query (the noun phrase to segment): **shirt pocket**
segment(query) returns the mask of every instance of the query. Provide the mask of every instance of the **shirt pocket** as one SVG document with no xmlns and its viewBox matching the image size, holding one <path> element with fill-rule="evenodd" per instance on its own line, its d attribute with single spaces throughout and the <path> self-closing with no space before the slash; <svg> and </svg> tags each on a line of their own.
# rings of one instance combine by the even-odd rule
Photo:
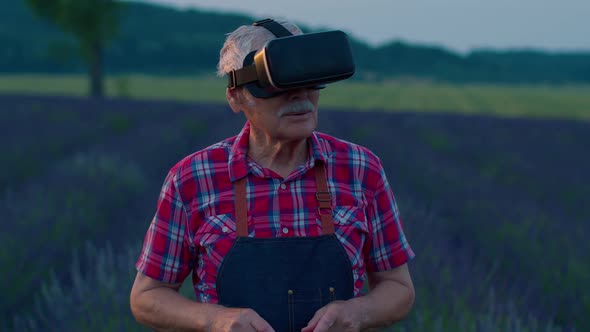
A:
<svg viewBox="0 0 590 332">
<path fill-rule="evenodd" d="M 353 206 L 338 206 L 333 209 L 333 218 L 335 229 L 343 235 L 347 234 L 351 232 L 364 233 L 364 234 L 368 233 L 368 228 L 366 216 L 363 209 L 359 207 Z"/>
<path fill-rule="evenodd" d="M 203 224 L 199 228 L 195 234 L 194 239 L 195 245 L 200 248 L 200 253 L 210 257 L 215 253 L 217 253 L 224 248 L 233 243 L 236 238 L 236 225 L 231 214 L 223 214 L 219 215 L 209 216 L 203 220 Z"/>
<path fill-rule="evenodd" d="M 353 271 L 353 276 L 355 280 L 358 278 L 358 270 L 363 268 L 363 250 L 369 231 L 366 216 L 363 209 L 355 206 L 338 206 L 333 209 L 333 217 L 335 233 L 352 265 Z"/>
</svg>

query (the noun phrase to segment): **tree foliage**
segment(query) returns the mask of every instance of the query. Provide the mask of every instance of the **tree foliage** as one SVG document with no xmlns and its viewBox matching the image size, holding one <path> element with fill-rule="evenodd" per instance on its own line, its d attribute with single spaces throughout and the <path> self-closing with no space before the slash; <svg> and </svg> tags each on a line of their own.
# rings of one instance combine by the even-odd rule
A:
<svg viewBox="0 0 590 332">
<path fill-rule="evenodd" d="M 107 9 L 110 5 L 121 6 L 118 2 L 111 1 L 69 0 L 26 0 L 31 3 L 37 3 L 35 11 L 58 22 L 71 22 L 58 25 L 63 31 L 70 31 L 75 17 L 85 17 L 74 13 L 83 13 L 89 3 L 95 3 L 103 13 L 94 18 L 82 18 L 81 22 L 95 22 L 81 25 L 77 35 L 65 35 L 32 15 L 22 0 L 4 0 L 0 13 L 0 71 L 17 73 L 24 72 L 79 73 L 84 69 L 81 59 L 69 56 L 55 45 L 73 45 L 76 39 L 99 36 L 111 42 L 103 44 L 104 68 L 111 73 L 137 73 L 179 75 L 206 73 L 214 74 L 220 50 L 226 34 L 242 24 L 251 24 L 256 18 L 237 14 L 208 12 L 203 10 L 181 10 L 138 2 L 125 2 L 125 11 Z M 420 45 L 403 41 L 394 41 L 375 47 L 355 38 L 351 38 L 357 71 L 353 79 L 371 79 L 384 80 L 402 78 L 462 83 L 471 82 L 512 83 L 590 83 L 590 52 L 551 52 L 543 50 L 514 49 L 510 50 L 478 49 L 463 55 L 438 45 Z M 66 3 L 64 11 L 57 10 L 56 3 Z M 311 32 L 307 27 L 301 26 L 304 31 Z M 94 20 L 102 17 L 99 25 Z"/>
<path fill-rule="evenodd" d="M 91 94 L 95 96 L 102 96 L 102 72 L 103 50 L 106 44 L 114 38 L 117 31 L 120 13 L 120 2 L 112 0 L 26 0 L 26 2 L 36 14 L 48 20 L 65 32 L 70 33 L 77 39 L 84 59 L 89 68 L 91 90 Z"/>
</svg>

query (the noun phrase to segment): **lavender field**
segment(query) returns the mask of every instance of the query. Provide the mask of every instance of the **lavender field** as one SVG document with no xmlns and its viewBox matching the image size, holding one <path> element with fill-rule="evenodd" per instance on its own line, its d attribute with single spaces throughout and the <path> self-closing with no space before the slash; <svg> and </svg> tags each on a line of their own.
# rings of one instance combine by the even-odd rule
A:
<svg viewBox="0 0 590 332">
<path fill-rule="evenodd" d="M 399 205 L 406 233 L 417 257 L 410 265 L 418 298 L 409 318 L 386 331 L 506 331 L 590 331 L 590 204 L 586 204 L 590 195 L 590 122 L 581 120 L 550 120 L 435 113 L 385 112 L 321 109 L 319 130 L 368 147 L 381 157 Z M 245 120 L 221 104 L 137 101 L 121 99 L 93 100 L 72 97 L 0 96 L 1 167 L 0 178 L 2 221 L 0 225 L 0 266 L 3 278 L 0 287 L 0 331 L 145 331 L 135 323 L 128 306 L 129 294 L 135 273 L 133 266 L 153 213 L 164 175 L 180 158 L 238 132 Z M 182 289 L 187 296 L 192 296 L 188 288 Z"/>
</svg>

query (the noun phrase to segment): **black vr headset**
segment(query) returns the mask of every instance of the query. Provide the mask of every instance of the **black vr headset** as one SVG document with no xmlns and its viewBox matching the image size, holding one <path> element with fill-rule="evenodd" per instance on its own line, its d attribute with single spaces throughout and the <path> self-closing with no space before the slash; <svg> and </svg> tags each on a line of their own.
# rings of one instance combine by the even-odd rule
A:
<svg viewBox="0 0 590 332">
<path fill-rule="evenodd" d="M 352 76 L 355 71 L 355 67 L 349 42 L 345 33 L 341 31 L 333 31 L 305 34 L 295 36 L 282 25 L 271 19 L 266 19 L 252 23 L 256 26 L 262 26 L 274 34 L 278 39 L 269 40 L 261 50 L 253 51 L 245 57 L 242 68 L 228 73 L 228 88 L 232 89 L 244 85 L 255 98 L 270 98 L 281 94 L 291 89 L 302 88 L 320 89 L 325 87 L 324 84 L 346 79 Z"/>
</svg>

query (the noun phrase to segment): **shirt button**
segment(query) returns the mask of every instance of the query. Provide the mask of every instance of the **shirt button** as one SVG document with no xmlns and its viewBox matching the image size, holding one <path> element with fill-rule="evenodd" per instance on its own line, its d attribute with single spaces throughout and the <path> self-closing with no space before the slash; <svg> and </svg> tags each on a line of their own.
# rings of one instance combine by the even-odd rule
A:
<svg viewBox="0 0 590 332">
<path fill-rule="evenodd" d="M 286 183 L 285 185 L 284 183 L 280 185 L 281 190 L 282 189 L 286 189 Z"/>
<path fill-rule="evenodd" d="M 228 227 L 224 226 L 222 229 L 222 232 L 227 233 L 228 231 Z"/>
<path fill-rule="evenodd" d="M 284 234 L 287 234 L 289 232 L 288 228 L 284 227 L 282 231 L 283 231 Z"/>
</svg>

